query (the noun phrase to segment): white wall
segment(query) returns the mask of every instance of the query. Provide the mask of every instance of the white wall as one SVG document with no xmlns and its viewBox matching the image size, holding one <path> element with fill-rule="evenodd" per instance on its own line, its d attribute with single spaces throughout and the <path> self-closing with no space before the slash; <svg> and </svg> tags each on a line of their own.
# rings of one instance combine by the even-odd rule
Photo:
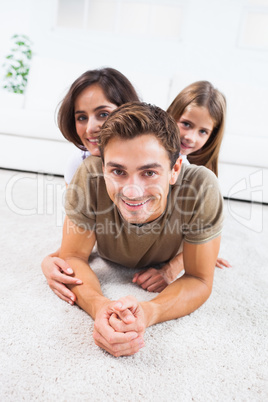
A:
<svg viewBox="0 0 268 402">
<path fill-rule="evenodd" d="M 8 49 L 10 36 L 16 33 L 24 33 L 29 35 L 33 41 L 35 51 L 38 56 L 53 58 L 74 62 L 89 63 L 97 66 L 110 64 L 122 68 L 134 68 L 139 71 L 148 72 L 154 71 L 158 73 L 171 75 L 177 71 L 186 71 L 201 78 L 209 77 L 211 81 L 216 78 L 232 79 L 236 81 L 268 86 L 268 75 L 266 74 L 268 62 L 267 48 L 259 50 L 252 48 L 244 48 L 241 38 L 245 13 L 255 4 L 268 4 L 266 0 L 183 0 L 160 2 L 161 3 L 176 3 L 182 14 L 178 20 L 180 27 L 181 37 L 177 40 L 166 40 L 139 34 L 141 28 L 137 20 L 137 33 L 124 36 L 124 33 L 111 34 L 103 32 L 90 32 L 84 33 L 80 30 L 69 32 L 55 28 L 57 0 L 1 0 L 0 29 L 1 40 L 0 45 L 0 54 L 1 62 Z"/>
<path fill-rule="evenodd" d="M 1 0 L 0 27 L 0 60 L 1 64 L 10 47 L 9 38 L 15 33 L 24 33 L 30 36 L 33 42 L 36 55 L 91 66 L 111 65 L 124 71 L 131 70 L 146 73 L 172 76 L 177 73 L 183 72 L 193 78 L 242 83 L 253 86 L 268 88 L 268 38 L 266 48 L 259 49 L 255 46 L 244 46 L 242 38 L 244 21 L 248 10 L 256 10 L 268 12 L 268 0 L 186 0 L 156 1 L 155 4 L 176 4 L 180 13 L 178 21 L 180 35 L 178 39 L 163 39 L 139 33 L 142 29 L 137 20 L 137 32 L 125 36 L 123 32 L 111 34 L 104 31 L 89 31 L 56 29 L 55 25 L 57 8 L 57 0 Z M 253 5 L 266 4 L 264 8 Z"/>
<path fill-rule="evenodd" d="M 81 70 L 99 67 L 108 65 L 119 69 L 130 78 L 147 101 L 154 101 L 165 108 L 184 86 L 195 80 L 208 79 L 226 95 L 228 104 L 227 128 L 221 155 L 223 186 L 232 187 L 230 172 L 239 166 L 238 178 L 246 165 L 267 168 L 266 150 L 268 143 L 268 133 L 266 121 L 268 106 L 268 28 L 266 31 L 266 20 L 268 25 L 268 0 L 154 0 L 140 0 L 139 9 L 130 22 L 132 28 L 128 29 L 127 22 L 120 20 L 120 13 L 115 25 L 122 27 L 112 32 L 108 32 L 108 17 L 103 10 L 103 19 L 106 25 L 99 21 L 94 21 L 94 30 L 70 30 L 56 27 L 57 0 L 2 0 L 0 19 L 0 65 L 9 48 L 9 38 L 15 33 L 25 33 L 33 40 L 35 56 L 40 59 L 49 60 L 48 64 L 55 63 L 54 76 L 57 66 L 68 64 L 70 68 L 60 69 L 62 82 L 71 83 L 77 70 L 77 66 L 81 66 Z M 165 4 L 177 10 L 177 37 L 169 37 L 163 33 L 170 31 L 169 22 L 164 20 L 158 27 L 163 36 L 157 36 L 157 25 L 154 29 L 154 34 L 149 34 L 147 24 L 151 23 L 144 13 L 150 5 L 160 7 Z M 48 68 L 40 83 L 40 96 L 49 94 L 49 83 L 56 79 L 53 75 L 53 68 Z M 107 7 L 108 1 L 98 0 L 99 4 Z M 121 0 L 112 0 L 118 9 Z M 124 0 L 124 6 L 131 4 L 131 0 Z M 167 88 L 171 78 L 173 83 L 171 88 Z M 152 91 L 154 99 L 147 99 Z M 54 108 L 55 103 L 51 102 L 50 109 Z M 29 103 L 34 104 L 34 100 L 30 98 Z M 135 32 L 135 17 L 137 20 Z"/>
</svg>

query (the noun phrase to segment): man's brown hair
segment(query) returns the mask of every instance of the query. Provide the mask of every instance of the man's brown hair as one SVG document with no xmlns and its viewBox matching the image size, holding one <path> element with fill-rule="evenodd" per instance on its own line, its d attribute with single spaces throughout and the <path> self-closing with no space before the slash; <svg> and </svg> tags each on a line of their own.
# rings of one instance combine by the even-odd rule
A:
<svg viewBox="0 0 268 402">
<path fill-rule="evenodd" d="M 167 151 L 172 169 L 179 156 L 180 148 L 180 139 L 178 126 L 174 119 L 166 112 L 157 106 L 141 102 L 130 102 L 121 106 L 112 112 L 102 127 L 101 134 L 99 138 L 99 143 L 102 160 L 104 161 L 104 150 L 110 140 L 116 137 L 127 140 L 129 140 L 141 135 L 148 134 L 153 134 Z"/>
</svg>

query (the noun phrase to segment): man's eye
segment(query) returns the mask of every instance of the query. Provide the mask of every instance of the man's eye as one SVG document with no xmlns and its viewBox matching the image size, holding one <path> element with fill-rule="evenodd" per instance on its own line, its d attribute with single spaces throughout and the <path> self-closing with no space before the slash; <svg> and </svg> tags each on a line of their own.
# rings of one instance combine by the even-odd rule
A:
<svg viewBox="0 0 268 402">
<path fill-rule="evenodd" d="M 145 176 L 149 177 L 153 177 L 157 174 L 153 171 L 147 171 L 146 173 L 145 171 Z"/>
<path fill-rule="evenodd" d="M 124 175 L 124 171 L 118 169 L 114 169 L 112 172 L 117 176 L 120 176 Z"/>
</svg>

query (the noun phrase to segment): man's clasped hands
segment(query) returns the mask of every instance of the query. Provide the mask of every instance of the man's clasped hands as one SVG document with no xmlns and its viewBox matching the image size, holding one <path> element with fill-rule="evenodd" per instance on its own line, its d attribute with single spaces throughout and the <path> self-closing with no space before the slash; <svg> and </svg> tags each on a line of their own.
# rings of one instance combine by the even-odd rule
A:
<svg viewBox="0 0 268 402">
<path fill-rule="evenodd" d="M 131 355 L 136 353 L 145 345 L 143 337 L 146 328 L 145 321 L 145 313 L 141 303 L 138 302 L 134 296 L 127 296 L 115 301 L 107 300 L 99 309 L 96 314 L 94 325 L 93 337 L 96 345 L 102 348 L 114 356 L 117 357 L 124 355 Z"/>
</svg>

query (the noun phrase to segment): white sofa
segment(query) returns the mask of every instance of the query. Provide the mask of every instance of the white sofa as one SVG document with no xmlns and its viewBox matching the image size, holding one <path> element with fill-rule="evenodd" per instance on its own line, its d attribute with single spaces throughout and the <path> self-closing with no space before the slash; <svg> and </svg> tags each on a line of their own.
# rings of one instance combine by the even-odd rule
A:
<svg viewBox="0 0 268 402">
<path fill-rule="evenodd" d="M 31 67 L 25 97 L 12 94 L 1 91 L 0 96 L 0 167 L 5 168 L 63 175 L 65 169 L 66 161 L 71 153 L 74 146 L 66 141 L 58 129 L 56 122 L 56 108 L 72 82 L 86 70 L 96 68 L 96 66 L 85 66 L 73 63 L 68 63 L 56 60 L 34 57 Z M 153 85 L 159 77 L 152 75 L 148 76 L 133 72 L 124 73 L 136 84 L 136 89 L 143 98 L 164 107 L 168 101 L 169 79 L 161 76 L 157 86 Z M 23 104 L 16 106 L 18 102 Z M 142 86 L 143 92 L 139 91 Z"/>
<path fill-rule="evenodd" d="M 65 140 L 56 125 L 56 108 L 71 83 L 83 72 L 96 66 L 86 66 L 54 60 L 35 57 L 32 62 L 26 94 L 23 99 L 23 107 L 16 107 L 13 100 L 8 106 L 8 95 L 2 91 L 0 97 L 0 167 L 4 168 L 63 175 L 65 168 L 66 162 L 73 150 L 73 145 Z M 268 202 L 268 188 L 263 184 L 268 182 L 268 160 L 265 153 L 268 148 L 268 135 L 266 131 L 266 123 L 268 90 L 236 83 L 222 81 L 212 81 L 226 96 L 228 104 L 226 131 L 220 157 L 220 172 L 219 177 L 222 190 L 224 196 L 233 198 Z M 156 104 L 165 109 L 173 99 L 186 85 L 201 78 L 181 71 L 172 77 L 161 76 L 154 74 L 145 74 L 138 72 L 120 70 L 131 80 L 143 101 Z"/>
</svg>

